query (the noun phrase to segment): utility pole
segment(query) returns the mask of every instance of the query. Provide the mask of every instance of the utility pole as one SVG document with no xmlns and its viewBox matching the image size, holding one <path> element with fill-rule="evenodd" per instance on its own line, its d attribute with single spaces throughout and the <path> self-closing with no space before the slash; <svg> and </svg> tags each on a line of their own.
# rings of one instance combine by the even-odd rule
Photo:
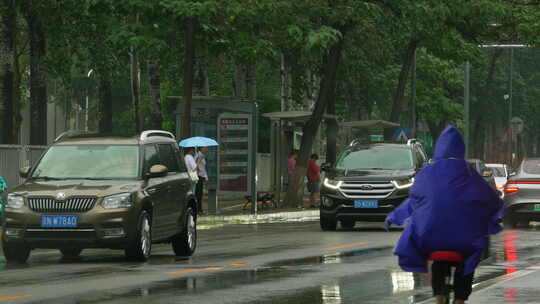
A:
<svg viewBox="0 0 540 304">
<path fill-rule="evenodd" d="M 469 148 L 470 126 L 470 61 L 466 61 L 464 69 L 464 99 L 465 133 L 465 145 L 466 149 L 465 156 L 467 159 L 469 156 Z"/>
<path fill-rule="evenodd" d="M 416 60 L 416 54 L 417 52 L 415 48 L 413 56 L 412 68 L 411 87 L 412 95 L 411 99 L 412 113 L 412 138 L 416 138 L 417 121 L 416 100 L 416 65 L 417 67 Z"/>
</svg>

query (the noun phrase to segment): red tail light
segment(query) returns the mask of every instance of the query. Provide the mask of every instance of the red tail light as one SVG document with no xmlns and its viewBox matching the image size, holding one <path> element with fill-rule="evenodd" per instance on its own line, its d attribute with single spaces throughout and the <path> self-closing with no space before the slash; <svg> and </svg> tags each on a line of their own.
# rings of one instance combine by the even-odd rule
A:
<svg viewBox="0 0 540 304">
<path fill-rule="evenodd" d="M 516 193 L 520 190 L 520 188 L 515 186 L 507 186 L 509 185 L 505 186 L 504 191 L 505 194 L 508 195 Z"/>
<path fill-rule="evenodd" d="M 521 181 L 517 180 L 519 181 L 508 181 L 504 188 L 504 191 L 506 195 L 508 195 L 516 193 L 520 190 L 519 185 L 524 185 L 539 184 L 540 186 L 540 181 Z"/>
</svg>

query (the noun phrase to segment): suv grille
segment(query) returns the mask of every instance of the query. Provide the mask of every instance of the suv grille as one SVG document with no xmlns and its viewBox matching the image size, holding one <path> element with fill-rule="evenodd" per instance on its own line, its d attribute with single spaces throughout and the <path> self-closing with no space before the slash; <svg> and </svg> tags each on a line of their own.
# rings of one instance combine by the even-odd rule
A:
<svg viewBox="0 0 540 304">
<path fill-rule="evenodd" d="M 90 211 L 94 206 L 96 201 L 96 197 L 72 197 L 67 199 L 63 201 L 58 201 L 51 197 L 32 197 L 28 199 L 28 205 L 30 209 L 36 212 L 40 212 L 44 213 L 49 212 L 76 212 L 80 213 Z"/>
<path fill-rule="evenodd" d="M 372 198 L 376 198 L 380 199 L 388 197 L 395 189 L 394 185 L 390 182 L 372 182 L 350 181 L 344 181 L 340 186 L 341 192 L 348 198 L 358 198 L 360 199 L 365 198 L 367 199 Z"/>
</svg>

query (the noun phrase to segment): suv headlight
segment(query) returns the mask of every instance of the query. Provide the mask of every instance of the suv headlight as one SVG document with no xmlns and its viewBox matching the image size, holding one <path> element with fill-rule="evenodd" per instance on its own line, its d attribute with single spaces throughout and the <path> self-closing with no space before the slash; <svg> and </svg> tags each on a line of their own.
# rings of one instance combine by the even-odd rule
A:
<svg viewBox="0 0 540 304">
<path fill-rule="evenodd" d="M 132 206 L 131 194 L 129 193 L 125 193 L 121 194 L 118 194 L 110 196 L 104 198 L 101 204 L 102 207 L 106 209 L 124 208 L 128 208 Z"/>
<path fill-rule="evenodd" d="M 414 181 L 414 177 L 413 177 L 411 178 L 410 178 L 402 180 L 398 180 L 392 181 L 392 182 L 396 188 L 400 189 L 404 189 L 409 188 L 413 185 Z"/>
<path fill-rule="evenodd" d="M 24 204 L 24 197 L 20 195 L 13 194 L 9 194 L 8 193 L 7 202 L 5 206 L 6 209 L 20 209 Z"/>
<path fill-rule="evenodd" d="M 327 187 L 334 190 L 339 188 L 342 182 L 342 181 L 333 180 L 328 178 L 325 178 L 323 183 L 325 187 Z"/>
</svg>

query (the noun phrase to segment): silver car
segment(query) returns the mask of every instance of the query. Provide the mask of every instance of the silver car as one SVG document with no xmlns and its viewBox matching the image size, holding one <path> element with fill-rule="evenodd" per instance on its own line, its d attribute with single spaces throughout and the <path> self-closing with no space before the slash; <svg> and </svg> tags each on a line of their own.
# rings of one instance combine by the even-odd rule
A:
<svg viewBox="0 0 540 304">
<path fill-rule="evenodd" d="M 504 189 L 505 195 L 505 204 L 507 209 L 504 220 L 506 226 L 514 227 L 518 224 L 528 225 L 530 221 L 540 221 L 540 158 L 523 160 L 515 175 L 511 176 L 506 184 Z"/>
</svg>

